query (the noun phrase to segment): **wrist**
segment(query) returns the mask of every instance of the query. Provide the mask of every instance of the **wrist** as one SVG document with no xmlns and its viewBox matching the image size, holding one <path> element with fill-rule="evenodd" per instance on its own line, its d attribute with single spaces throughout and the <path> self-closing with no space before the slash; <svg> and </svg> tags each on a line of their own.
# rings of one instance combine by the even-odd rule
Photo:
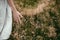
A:
<svg viewBox="0 0 60 40">
<path fill-rule="evenodd" d="M 17 12 L 17 10 L 16 9 L 12 9 L 12 12 Z"/>
<path fill-rule="evenodd" d="M 14 7 L 11 7 L 12 11 L 12 12 L 16 12 L 18 10 Z"/>
<path fill-rule="evenodd" d="M 13 10 L 12 13 L 13 11 L 13 15 L 17 14 L 17 10 Z"/>
</svg>

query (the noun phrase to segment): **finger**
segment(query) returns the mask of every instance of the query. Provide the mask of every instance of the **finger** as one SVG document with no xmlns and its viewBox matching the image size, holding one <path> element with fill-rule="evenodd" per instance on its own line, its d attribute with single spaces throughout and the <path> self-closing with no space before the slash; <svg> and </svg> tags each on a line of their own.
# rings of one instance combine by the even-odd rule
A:
<svg viewBox="0 0 60 40">
<path fill-rule="evenodd" d="M 18 23 L 18 20 L 14 20 L 15 23 Z"/>
<path fill-rule="evenodd" d="M 23 18 L 22 14 L 18 12 L 18 13 L 21 19 L 22 18 Z"/>
<path fill-rule="evenodd" d="M 17 21 L 18 17 L 15 21 L 17 23 L 18 23 L 18 19 Z"/>
<path fill-rule="evenodd" d="M 20 18 L 23 18 L 23 16 L 19 13 Z"/>
<path fill-rule="evenodd" d="M 18 15 L 17 20 L 19 23 L 20 21 L 20 17 Z"/>
<path fill-rule="evenodd" d="M 18 23 L 18 17 L 16 17 L 15 19 L 14 17 L 14 22 L 17 23 Z"/>
</svg>

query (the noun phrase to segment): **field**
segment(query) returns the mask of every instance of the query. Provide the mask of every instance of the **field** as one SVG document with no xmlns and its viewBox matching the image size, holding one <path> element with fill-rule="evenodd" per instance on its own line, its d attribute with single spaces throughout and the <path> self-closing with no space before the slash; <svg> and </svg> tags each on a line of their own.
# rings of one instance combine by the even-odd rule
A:
<svg viewBox="0 0 60 40">
<path fill-rule="evenodd" d="M 13 28 L 11 36 L 9 39 L 10 40 L 60 40 L 60 0 L 14 0 L 15 5 L 18 11 L 22 14 L 24 18 L 22 18 L 19 24 L 14 23 L 14 20 L 13 23 Z"/>
</svg>

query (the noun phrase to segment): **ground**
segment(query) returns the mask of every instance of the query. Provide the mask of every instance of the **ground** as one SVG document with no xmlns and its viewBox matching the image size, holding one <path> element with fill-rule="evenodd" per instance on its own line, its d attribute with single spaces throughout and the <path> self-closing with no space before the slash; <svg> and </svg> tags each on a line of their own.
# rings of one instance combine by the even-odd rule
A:
<svg viewBox="0 0 60 40">
<path fill-rule="evenodd" d="M 15 5 L 18 11 L 22 13 L 20 14 L 22 14 L 24 18 L 22 18 L 19 24 L 17 24 L 13 22 L 13 28 L 11 36 L 9 39 L 10 40 L 60 40 L 60 0 L 14 0 Z"/>
</svg>

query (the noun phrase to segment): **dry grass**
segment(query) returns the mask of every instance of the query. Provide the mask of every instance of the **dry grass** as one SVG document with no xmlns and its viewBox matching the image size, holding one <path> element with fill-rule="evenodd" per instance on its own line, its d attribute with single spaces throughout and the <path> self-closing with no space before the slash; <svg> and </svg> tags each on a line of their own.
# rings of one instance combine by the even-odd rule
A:
<svg viewBox="0 0 60 40">
<path fill-rule="evenodd" d="M 14 23 L 13 26 L 13 30 L 11 36 L 9 40 L 60 40 L 60 7 L 58 2 L 60 1 L 58 0 L 59 1 L 55 0 L 37 0 L 38 3 L 37 4 L 35 0 L 35 2 L 33 1 L 35 4 L 31 5 L 32 4 L 28 4 L 30 5 L 26 4 L 21 6 L 20 3 L 21 2 L 22 2 L 23 5 L 26 1 L 27 1 L 27 3 L 30 3 L 29 1 L 30 1 L 32 0 L 25 0 L 25 1 L 24 3 L 21 1 L 24 1 L 24 0 L 14 0 L 16 1 L 14 1 L 18 11 L 21 12 L 24 17 L 24 18 L 21 19 L 21 22 L 23 22 L 18 24 Z M 26 7 L 26 5 L 27 5 L 27 6 Z M 36 5 L 38 6 L 35 6 Z"/>
<path fill-rule="evenodd" d="M 26 8 L 25 6 L 24 8 L 16 4 L 17 9 L 24 15 L 29 15 L 27 16 L 32 15 L 36 15 L 36 13 L 40 13 L 44 11 L 44 8 L 48 7 L 52 2 L 52 1 L 45 0 L 47 1 L 43 0 L 44 1 L 40 0 L 37 5 L 36 3 L 36 6 L 29 6 L 29 4 Z M 16 3 L 16 2 L 15 1 L 15 3 Z M 50 2 L 51 2 L 51 3 L 50 4 Z"/>
</svg>

